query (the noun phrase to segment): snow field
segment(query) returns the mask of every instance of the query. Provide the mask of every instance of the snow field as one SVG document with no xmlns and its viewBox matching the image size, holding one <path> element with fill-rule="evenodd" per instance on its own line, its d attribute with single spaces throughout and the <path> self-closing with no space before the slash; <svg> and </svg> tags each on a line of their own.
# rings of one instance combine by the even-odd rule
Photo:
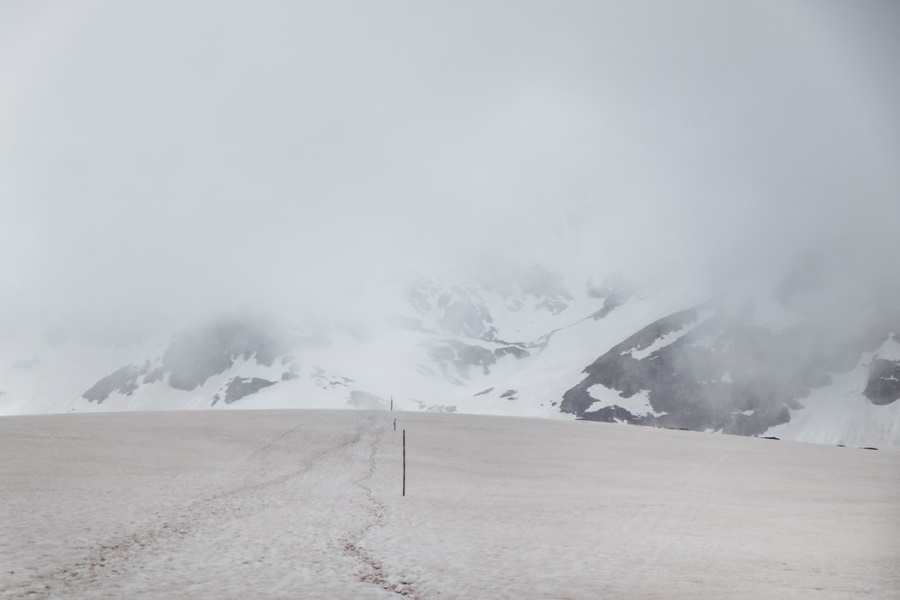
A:
<svg viewBox="0 0 900 600">
<path fill-rule="evenodd" d="M 863 355 L 859 365 L 851 371 L 831 375 L 832 381 L 830 385 L 812 390 L 809 396 L 798 400 L 805 407 L 801 410 L 791 410 L 790 421 L 769 429 L 765 435 L 804 442 L 817 443 L 837 443 L 853 446 L 876 445 L 880 447 L 889 445 L 898 450 L 900 442 L 900 400 L 881 406 L 873 404 L 862 393 L 866 386 L 868 375 L 868 365 L 873 356 L 867 353 Z"/>
<path fill-rule="evenodd" d="M 516 418 L 398 412 L 274 411 L 198 411 L 31 416 L 0 418 L 0 451 L 5 458 L 0 493 L 0 598 L 555 598 L 900 598 L 900 452 L 866 450 L 593 423 Z M 407 430 L 407 497 L 400 497 L 401 429 Z"/>
</svg>

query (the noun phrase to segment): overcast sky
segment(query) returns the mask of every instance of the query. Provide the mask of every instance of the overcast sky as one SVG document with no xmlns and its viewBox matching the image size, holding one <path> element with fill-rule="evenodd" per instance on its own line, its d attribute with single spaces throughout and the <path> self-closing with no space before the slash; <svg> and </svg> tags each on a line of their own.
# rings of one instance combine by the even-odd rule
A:
<svg viewBox="0 0 900 600">
<path fill-rule="evenodd" d="M 564 271 L 647 273 L 729 273 L 734 280 L 768 280 L 799 266 L 815 264 L 826 279 L 864 286 L 897 282 L 900 271 L 900 3 L 891 0 L 706 2 L 502 1 L 181 1 L 5 0 L 0 12 L 0 323 L 75 316 L 133 318 L 150 313 L 205 313 L 251 301 L 279 306 L 342 298 L 364 301 L 372 285 L 411 265 L 439 272 L 460 261 L 494 253 L 544 261 Z"/>
</svg>

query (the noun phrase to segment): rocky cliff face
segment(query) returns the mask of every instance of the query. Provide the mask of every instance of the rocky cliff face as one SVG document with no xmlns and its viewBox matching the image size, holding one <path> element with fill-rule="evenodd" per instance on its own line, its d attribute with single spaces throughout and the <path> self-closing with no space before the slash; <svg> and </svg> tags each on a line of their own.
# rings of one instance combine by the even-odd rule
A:
<svg viewBox="0 0 900 600">
<path fill-rule="evenodd" d="M 863 394 L 876 405 L 888 405 L 900 399 L 900 360 L 888 360 L 880 358 L 874 358 L 870 364 L 866 388 Z M 900 345 L 900 336 L 893 334 L 892 339 Z"/>
<path fill-rule="evenodd" d="M 288 352 L 292 344 L 290 338 L 270 320 L 244 316 L 219 319 L 178 333 L 161 355 L 149 358 L 141 364 L 126 365 L 101 379 L 83 393 L 83 398 L 92 402 L 102 403 L 115 393 L 129 397 L 141 387 L 161 383 L 175 390 L 191 391 L 204 385 L 213 377 L 229 372 L 239 360 L 270 368 L 278 361 L 283 370 L 279 378 L 272 381 L 257 377 L 250 378 L 232 377 L 225 386 L 211 397 L 212 405 L 222 399 L 229 404 L 269 386 L 292 377 L 296 368 Z"/>
<path fill-rule="evenodd" d="M 117 398 L 159 397 L 167 391 L 188 392 L 193 402 L 230 404 L 261 392 L 271 393 L 273 389 L 293 389 L 303 381 L 332 395 L 342 394 L 353 407 L 361 395 L 373 394 L 381 399 L 395 391 L 426 408 L 455 395 L 484 398 L 486 385 L 517 371 L 544 351 L 554 333 L 584 319 L 600 320 L 629 297 L 614 284 L 589 282 L 573 294 L 559 275 L 536 264 L 477 279 L 429 277 L 421 274 L 411 278 L 402 290 L 402 302 L 380 322 L 350 323 L 334 320 L 306 327 L 301 334 L 290 320 L 277 321 L 248 315 L 218 319 L 175 333 L 163 349 L 115 369 L 90 384 L 79 395 L 94 404 L 118 402 Z M 498 387 L 496 397 L 505 405 L 526 395 L 505 394 Z M 371 371 L 381 371 L 389 385 L 374 384 Z M 421 391 L 438 398 L 421 399 Z"/>
<path fill-rule="evenodd" d="M 896 342 L 900 321 L 895 314 L 856 320 L 852 327 L 824 327 L 816 323 L 803 323 L 777 331 L 755 323 L 747 314 L 729 314 L 710 305 L 678 312 L 653 322 L 609 350 L 584 369 L 585 378 L 564 394 L 560 410 L 587 420 L 627 423 L 696 430 L 711 430 L 743 435 L 763 435 L 771 428 L 791 421 L 791 412 L 804 409 L 803 400 L 814 390 L 829 387 L 834 376 L 851 371 L 862 362 L 868 366 L 868 383 L 863 393 L 873 404 L 888 405 L 900 397 L 898 362 L 878 358 L 878 350 Z"/>
</svg>

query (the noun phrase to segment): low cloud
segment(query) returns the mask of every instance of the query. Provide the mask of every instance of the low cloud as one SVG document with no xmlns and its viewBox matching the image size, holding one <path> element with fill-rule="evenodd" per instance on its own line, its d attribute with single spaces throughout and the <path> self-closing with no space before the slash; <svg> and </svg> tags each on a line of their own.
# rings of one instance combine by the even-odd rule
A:
<svg viewBox="0 0 900 600">
<path fill-rule="evenodd" d="M 814 264 L 819 298 L 863 290 L 896 293 L 896 223 L 900 223 L 900 122 L 900 77 L 892 59 L 900 54 L 900 9 L 888 1 L 772 3 L 738 6 L 720 3 L 463 2 L 436 6 L 413 2 L 247 3 L 157 2 L 143 6 L 89 1 L 7 4 L 0 11 L 0 265 L 5 275 L 0 287 L 5 327 L 67 318 L 115 322 L 191 317 L 247 305 L 340 310 L 379 301 L 376 289 L 410 267 L 434 271 L 496 255 L 548 263 L 561 271 L 711 278 L 726 286 L 777 285 Z"/>
</svg>

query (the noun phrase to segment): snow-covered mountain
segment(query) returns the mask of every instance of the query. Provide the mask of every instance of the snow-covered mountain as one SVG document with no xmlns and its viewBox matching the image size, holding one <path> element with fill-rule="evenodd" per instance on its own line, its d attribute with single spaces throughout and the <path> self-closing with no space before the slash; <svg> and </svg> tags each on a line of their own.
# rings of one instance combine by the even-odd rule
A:
<svg viewBox="0 0 900 600">
<path fill-rule="evenodd" d="M 794 439 L 859 444 L 882 442 L 898 442 L 900 383 L 896 375 L 900 366 L 900 320 L 895 316 L 864 319 L 854 324 L 850 338 L 834 339 L 809 323 L 799 323 L 776 332 L 746 313 L 731 314 L 708 305 L 673 313 L 648 325 L 607 351 L 585 369 L 586 377 L 564 395 L 562 410 L 590 420 L 623 422 L 748 435 L 786 436 Z"/>
<path fill-rule="evenodd" d="M 883 310 L 848 316 L 840 328 L 827 327 L 790 303 L 774 300 L 726 301 L 686 285 L 634 286 L 621 277 L 568 279 L 535 263 L 526 267 L 499 269 L 490 276 L 440 278 L 419 274 L 392 288 L 388 299 L 365 315 L 265 316 L 252 312 L 236 313 L 164 331 L 130 344 L 97 344 L 75 336 L 12 341 L 0 349 L 0 414 L 211 408 L 387 408 L 391 404 L 398 409 L 571 418 L 858 445 L 900 444 L 900 313 Z"/>
</svg>

